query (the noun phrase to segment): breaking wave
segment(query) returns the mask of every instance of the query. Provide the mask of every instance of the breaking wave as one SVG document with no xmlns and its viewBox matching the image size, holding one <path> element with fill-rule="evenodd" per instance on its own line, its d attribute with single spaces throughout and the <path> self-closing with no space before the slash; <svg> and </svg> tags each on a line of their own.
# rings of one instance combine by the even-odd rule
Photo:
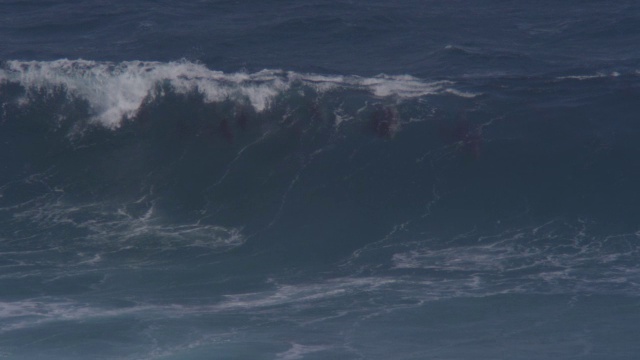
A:
<svg viewBox="0 0 640 360">
<path fill-rule="evenodd" d="M 310 89 L 319 94 L 334 91 L 353 91 L 365 93 L 377 98 L 385 98 L 398 101 L 435 94 L 449 93 L 461 96 L 474 96 L 452 88 L 453 83 L 449 81 L 428 81 L 408 75 L 380 75 L 373 77 L 307 74 L 281 70 L 264 70 L 253 73 L 242 72 L 228 73 L 212 70 L 201 64 L 186 61 L 170 62 L 127 61 L 119 63 L 63 59 L 49 62 L 31 61 L 6 61 L 0 69 L 0 85 L 17 84 L 25 89 L 24 94 L 16 100 L 23 105 L 32 101 L 34 97 L 53 96 L 62 92 L 70 99 L 87 102 L 92 120 L 113 129 L 121 126 L 123 120 L 135 117 L 143 106 L 164 95 L 167 90 L 179 94 L 200 94 L 205 103 L 232 101 L 249 105 L 258 113 L 269 108 L 278 97 L 293 89 L 300 91 Z"/>
</svg>

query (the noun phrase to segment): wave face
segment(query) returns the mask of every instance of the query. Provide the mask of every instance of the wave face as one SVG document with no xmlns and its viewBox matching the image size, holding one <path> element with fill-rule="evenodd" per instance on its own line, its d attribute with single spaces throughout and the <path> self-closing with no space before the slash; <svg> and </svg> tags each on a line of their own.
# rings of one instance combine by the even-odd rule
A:
<svg viewBox="0 0 640 360">
<path fill-rule="evenodd" d="M 640 191 L 640 121 L 640 1 L 456 1 L 310 0 L 300 1 L 0 0 L 0 359 L 139 359 L 408 360 L 413 359 L 624 360 L 637 359 L 640 316 Z"/>
<path fill-rule="evenodd" d="M 426 357 L 472 359 L 477 353 L 500 359 L 503 350 L 519 358 L 535 358 L 542 353 L 553 357 L 628 358 L 638 347 L 626 334 L 637 326 L 640 278 L 639 205 L 638 75 L 635 71 L 586 74 L 556 74 L 523 78 L 503 76 L 430 80 L 407 75 L 350 76 L 324 75 L 281 70 L 224 73 L 194 62 L 101 62 L 81 60 L 5 61 L 0 68 L 0 245 L 0 289 L 0 346 L 8 357 L 105 358 L 205 358 L 213 352 L 223 358 L 317 358 L 374 359 Z M 26 341 L 41 344 L 24 348 Z"/>
</svg>

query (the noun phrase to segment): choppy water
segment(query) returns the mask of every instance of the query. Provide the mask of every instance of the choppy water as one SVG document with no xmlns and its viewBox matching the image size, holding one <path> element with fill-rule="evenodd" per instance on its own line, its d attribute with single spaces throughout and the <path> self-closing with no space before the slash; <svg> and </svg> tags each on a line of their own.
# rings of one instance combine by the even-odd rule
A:
<svg viewBox="0 0 640 360">
<path fill-rule="evenodd" d="M 639 102 L 640 94 L 640 7 L 633 2 L 450 2 L 255 2 L 203 1 L 181 4 L 165 1 L 91 2 L 51 0 L 0 2 L 0 319 L 0 359 L 636 359 L 640 318 Z"/>
</svg>

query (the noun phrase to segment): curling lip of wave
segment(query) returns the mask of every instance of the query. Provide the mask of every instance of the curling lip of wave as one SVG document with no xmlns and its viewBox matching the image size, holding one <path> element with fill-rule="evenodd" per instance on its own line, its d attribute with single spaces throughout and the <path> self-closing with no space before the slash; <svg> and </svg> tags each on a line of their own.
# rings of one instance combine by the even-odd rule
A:
<svg viewBox="0 0 640 360">
<path fill-rule="evenodd" d="M 159 62 L 127 61 L 118 63 L 83 60 L 60 59 L 53 61 L 6 61 L 0 68 L 0 84 L 17 83 L 26 89 L 26 97 L 21 101 L 28 103 L 30 95 L 64 90 L 68 96 L 81 99 L 88 103 L 92 112 L 92 119 L 106 127 L 114 129 L 119 127 L 124 119 L 134 117 L 144 103 L 162 95 L 159 84 L 169 84 L 175 93 L 184 94 L 196 92 L 202 94 L 205 102 L 217 102 L 229 99 L 248 103 L 258 112 L 268 109 L 275 97 L 298 83 L 321 92 L 341 89 L 367 92 L 376 97 L 382 98 L 403 99 L 447 92 L 451 93 L 448 87 L 454 83 L 447 81 L 427 81 L 408 75 L 380 75 L 371 77 L 306 74 L 280 70 L 264 70 L 253 73 L 240 72 L 228 73 L 212 70 L 201 64 L 185 61 L 163 63 Z"/>
</svg>

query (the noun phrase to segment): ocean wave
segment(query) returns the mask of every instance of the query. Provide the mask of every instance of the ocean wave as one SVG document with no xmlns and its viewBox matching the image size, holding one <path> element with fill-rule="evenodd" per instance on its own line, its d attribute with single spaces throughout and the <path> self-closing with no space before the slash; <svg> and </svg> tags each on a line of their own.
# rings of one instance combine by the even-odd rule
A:
<svg viewBox="0 0 640 360">
<path fill-rule="evenodd" d="M 143 105 L 163 96 L 167 87 L 177 94 L 200 93 L 206 103 L 212 103 L 230 100 L 248 104 L 258 112 L 268 109 L 278 95 L 298 86 L 310 88 L 319 93 L 338 90 L 365 92 L 373 97 L 399 100 L 445 93 L 469 97 L 469 93 L 463 93 L 451 88 L 453 83 L 449 81 L 429 81 L 408 75 L 380 75 L 372 77 L 308 74 L 282 70 L 264 70 L 253 73 L 244 72 L 228 73 L 212 70 L 201 64 L 187 61 L 166 62 L 140 61 L 127 61 L 118 63 L 83 60 L 60 59 L 53 61 L 6 61 L 0 68 L 0 84 L 17 84 L 24 88 L 26 93 L 19 101 L 26 105 L 32 97 L 41 94 L 50 95 L 61 91 L 71 98 L 88 102 L 92 120 L 108 128 L 114 129 L 120 127 L 123 120 L 135 117 Z"/>
</svg>

